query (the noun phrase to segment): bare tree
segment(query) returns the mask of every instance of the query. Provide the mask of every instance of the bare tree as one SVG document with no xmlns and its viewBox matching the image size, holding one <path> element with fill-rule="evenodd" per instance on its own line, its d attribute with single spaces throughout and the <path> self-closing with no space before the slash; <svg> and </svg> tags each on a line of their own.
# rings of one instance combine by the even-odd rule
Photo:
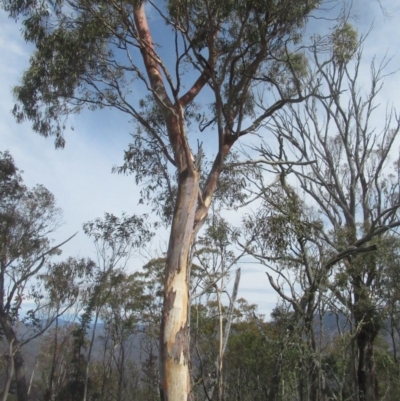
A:
<svg viewBox="0 0 400 401">
<path fill-rule="evenodd" d="M 291 107 L 274 116 L 269 128 L 277 137 L 279 152 L 265 146 L 260 150 L 267 161 L 281 160 L 288 164 L 292 160 L 302 162 L 285 168 L 281 165 L 275 166 L 280 179 L 280 190 L 286 194 L 286 198 L 308 203 L 309 215 L 302 222 L 296 210 L 291 217 L 281 211 L 280 215 L 298 225 L 297 232 L 305 226 L 312 235 L 300 241 L 298 234 L 285 240 L 286 264 L 301 262 L 302 268 L 298 281 L 306 280 L 309 286 L 304 293 L 308 304 L 318 291 L 329 291 L 336 300 L 351 316 L 355 328 L 354 337 L 356 352 L 354 389 L 356 400 L 369 401 L 378 399 L 379 395 L 374 356 L 374 344 L 383 324 L 384 312 L 376 298 L 385 269 L 382 254 L 391 232 L 400 226 L 400 209 L 398 163 L 396 156 L 392 169 L 389 163 L 394 153 L 393 148 L 400 129 L 400 120 L 394 110 L 389 107 L 380 116 L 377 107 L 377 97 L 382 87 L 388 62 L 385 58 L 379 64 L 373 59 L 369 90 L 359 84 L 362 53 L 362 39 L 357 42 L 355 31 L 345 22 L 332 35 L 330 58 L 322 59 L 315 51 L 314 58 L 315 66 L 318 71 L 319 96 L 305 101 L 302 108 Z M 293 303 L 293 298 L 270 278 L 271 284 L 282 297 Z M 310 251 L 317 252 L 317 269 L 309 267 Z M 272 214 L 263 216 L 266 222 L 274 220 Z M 267 250 L 261 256 L 273 262 Z M 329 98 L 321 96 L 326 91 L 333 95 Z M 292 248 L 292 253 L 288 257 L 287 248 Z M 287 283 L 293 294 L 294 288 Z M 276 210 L 276 199 L 272 206 Z"/>
</svg>

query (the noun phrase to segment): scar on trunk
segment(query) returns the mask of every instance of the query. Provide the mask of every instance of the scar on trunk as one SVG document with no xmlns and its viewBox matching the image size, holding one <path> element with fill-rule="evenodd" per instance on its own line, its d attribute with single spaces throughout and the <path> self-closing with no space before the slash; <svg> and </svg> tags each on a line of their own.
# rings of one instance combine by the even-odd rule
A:
<svg viewBox="0 0 400 401">
<path fill-rule="evenodd" d="M 189 171 L 187 168 L 183 170 L 179 175 L 178 180 L 179 182 L 183 182 L 185 179 L 189 177 Z"/>
<path fill-rule="evenodd" d="M 176 334 L 174 343 L 171 351 L 171 355 L 174 359 L 175 362 L 179 362 L 180 360 L 181 353 L 183 353 L 184 359 L 184 363 L 185 365 L 188 361 L 188 354 L 189 346 L 187 332 L 187 324 L 185 324 Z"/>
<path fill-rule="evenodd" d="M 166 311 L 170 311 L 173 307 L 176 296 L 176 291 L 175 291 L 171 289 L 166 297 L 165 305 L 165 309 Z"/>
</svg>

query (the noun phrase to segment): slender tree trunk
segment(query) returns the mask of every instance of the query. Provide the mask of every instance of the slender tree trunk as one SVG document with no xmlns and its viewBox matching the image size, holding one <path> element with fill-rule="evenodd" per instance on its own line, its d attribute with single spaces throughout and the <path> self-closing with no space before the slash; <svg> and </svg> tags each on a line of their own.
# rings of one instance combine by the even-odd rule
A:
<svg viewBox="0 0 400 401">
<path fill-rule="evenodd" d="M 52 362 L 49 380 L 48 388 L 47 390 L 46 399 L 50 401 L 53 399 L 53 385 L 55 372 L 56 368 L 58 347 L 58 331 L 59 327 L 58 322 L 58 318 L 56 318 L 55 325 L 54 347 L 52 358 Z"/>
<path fill-rule="evenodd" d="M 215 283 L 219 313 L 219 350 L 217 358 L 215 362 L 215 375 L 210 375 L 210 382 L 204 387 L 209 389 L 206 392 L 207 401 L 212 399 L 217 384 L 218 392 L 217 401 L 223 400 L 224 387 L 223 378 L 223 360 L 230 334 L 234 308 L 236 301 L 238 290 L 241 274 L 241 270 L 239 267 L 236 271 L 236 275 L 233 290 L 230 299 L 230 305 L 226 317 L 227 321 L 223 329 L 223 319 L 221 295 L 221 291 Z M 203 380 L 207 380 L 206 379 L 203 372 Z"/>
<path fill-rule="evenodd" d="M 307 352 L 309 353 L 307 362 L 309 371 L 308 374 L 308 378 L 309 382 L 308 386 L 309 390 L 309 401 L 322 401 L 320 390 L 319 381 L 319 377 L 320 373 L 319 371 L 319 367 L 316 362 L 316 354 L 317 352 L 315 339 L 314 330 L 312 326 L 314 322 L 313 321 L 313 315 L 305 317 L 306 323 L 306 334 L 308 342 L 308 348 Z"/>
<path fill-rule="evenodd" d="M 352 375 L 351 380 L 351 389 L 354 395 L 354 401 L 360 401 L 359 396 L 360 392 L 359 389 L 359 385 L 357 371 L 357 363 L 358 359 L 357 344 L 355 344 L 352 340 L 351 345 L 351 371 Z M 343 375 L 343 384 L 344 382 L 343 389 L 345 385 L 345 378 Z M 354 332 L 350 333 L 353 334 Z"/>
<path fill-rule="evenodd" d="M 83 397 L 83 401 L 87 400 L 88 383 L 89 377 L 90 365 L 92 352 L 95 338 L 98 319 L 100 312 L 100 308 L 97 308 L 96 312 L 95 317 L 92 334 L 90 342 L 88 354 L 87 358 L 87 362 L 85 372 L 84 392 Z"/>
<path fill-rule="evenodd" d="M 118 378 L 118 383 L 117 400 L 120 401 L 124 398 L 122 397 L 124 388 L 126 387 L 124 379 L 125 355 L 125 351 L 123 343 L 123 340 L 122 340 L 119 347 L 119 352 L 117 360 L 117 368 L 119 377 Z"/>
<path fill-rule="evenodd" d="M 281 367 L 283 358 L 283 354 L 285 350 L 285 343 L 283 340 L 280 347 L 280 349 L 276 355 L 274 365 L 272 378 L 270 382 L 269 387 L 268 395 L 266 399 L 268 401 L 276 401 L 279 395 L 278 393 L 279 391 L 279 385 L 281 381 Z"/>
<path fill-rule="evenodd" d="M 25 373 L 24 362 L 21 352 L 19 348 L 19 343 L 13 328 L 7 316 L 2 312 L 0 312 L 0 324 L 3 330 L 8 343 L 9 344 L 13 344 L 13 347 L 16 351 L 13 352 L 13 358 L 15 377 L 16 381 L 17 397 L 18 401 L 28 401 L 28 390 Z"/>
<path fill-rule="evenodd" d="M 218 401 L 222 401 L 223 393 L 223 374 L 222 376 L 223 368 L 223 319 L 221 299 L 220 295 L 220 291 L 217 287 L 216 290 L 218 303 L 219 321 L 219 351 L 216 363 L 217 383 L 218 392 L 217 399 Z"/>
<path fill-rule="evenodd" d="M 11 384 L 14 371 L 13 349 L 13 344 L 12 341 L 9 345 L 9 361 L 7 374 L 7 378 L 3 392 L 2 399 L 1 401 L 7 401 L 8 397 L 9 389 Z"/>
<path fill-rule="evenodd" d="M 107 330 L 107 336 L 105 339 L 103 355 L 102 359 L 103 363 L 103 367 L 102 382 L 100 396 L 100 401 L 103 401 L 105 397 L 105 393 L 106 385 L 110 378 L 112 369 L 113 353 L 114 348 L 112 344 L 111 348 L 110 346 L 109 357 L 107 357 L 107 350 L 109 339 L 109 335 Z M 106 361 L 106 356 L 108 359 L 108 361 Z"/>
<path fill-rule="evenodd" d="M 188 258 L 192 240 L 194 221 L 197 203 L 198 191 L 198 176 L 196 172 L 186 170 L 179 175 L 178 191 L 171 231 L 167 256 L 164 298 L 160 338 L 160 372 L 161 386 L 160 391 L 162 401 L 186 401 L 192 399 L 190 392 L 189 355 L 188 317 L 189 297 Z"/>
<path fill-rule="evenodd" d="M 37 364 L 36 362 L 32 370 L 31 376 L 29 381 L 28 392 L 28 397 L 30 393 L 30 390 L 31 392 L 34 377 L 35 369 L 37 368 Z"/>
<path fill-rule="evenodd" d="M 309 355 L 308 359 L 309 377 L 309 401 L 325 401 L 330 399 L 331 393 L 329 385 L 326 383 L 324 370 L 321 367 L 320 355 L 322 351 L 317 345 L 316 336 L 314 326 L 314 315 L 312 314 L 306 317 L 306 333 L 308 344 L 308 351 Z"/>
</svg>

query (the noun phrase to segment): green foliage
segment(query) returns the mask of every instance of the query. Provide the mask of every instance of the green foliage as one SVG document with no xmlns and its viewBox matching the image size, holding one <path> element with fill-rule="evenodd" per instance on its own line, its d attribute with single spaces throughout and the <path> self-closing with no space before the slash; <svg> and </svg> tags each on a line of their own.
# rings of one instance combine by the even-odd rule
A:
<svg viewBox="0 0 400 401">
<path fill-rule="evenodd" d="M 268 396 L 269 385 L 272 380 L 275 355 L 275 345 L 276 335 L 267 324 L 262 324 L 263 333 L 253 319 L 250 319 L 249 321 L 245 320 L 234 324 L 228 345 L 228 351 L 225 360 L 226 377 L 227 387 L 225 390 L 225 395 L 226 399 L 254 400 L 265 400 Z M 268 340 L 264 337 L 268 335 Z"/>
<path fill-rule="evenodd" d="M 83 229 L 86 235 L 92 238 L 98 248 L 103 249 L 108 249 L 114 257 L 124 257 L 129 256 L 129 251 L 133 248 L 138 248 L 149 241 L 154 234 L 150 230 L 146 215 L 140 216 L 133 215 L 128 217 L 124 212 L 120 218 L 112 214 L 105 213 L 104 219 L 98 218 L 83 225 Z"/>
<path fill-rule="evenodd" d="M 21 290 L 21 283 L 25 287 L 30 279 L 39 274 L 40 270 L 44 268 L 44 263 L 48 261 L 50 257 L 62 253 L 57 247 L 52 247 L 48 234 L 54 231 L 60 223 L 61 213 L 60 209 L 56 207 L 54 196 L 45 188 L 39 185 L 29 190 L 23 183 L 22 178 L 9 152 L 0 152 L 0 265 L 2 280 L 0 286 L 0 291 L 4 296 L 5 286 L 9 286 L 8 298 L 1 296 L 1 311 L 10 318 L 16 318 L 21 304 L 22 295 Z"/>
<path fill-rule="evenodd" d="M 28 266 L 36 261 L 40 254 L 49 251 L 53 255 L 60 252 L 56 249 L 50 251 L 50 241 L 44 234 L 55 230 L 60 223 L 61 211 L 56 206 L 54 196 L 45 188 L 39 185 L 30 190 L 23 185 L 22 180 L 9 153 L 0 152 L 1 164 L 0 202 L 0 257 L 4 264 L 3 269 L 11 266 L 22 274 Z"/>
<path fill-rule="evenodd" d="M 80 294 L 80 287 L 91 274 L 93 263 L 89 260 L 78 260 L 70 258 L 63 262 L 51 263 L 51 257 L 61 254 L 60 245 L 53 245 L 49 235 L 60 225 L 61 211 L 56 206 L 54 196 L 43 186 L 38 185 L 32 189 L 28 189 L 23 183 L 22 178 L 9 152 L 0 152 L 0 325 L 13 359 L 19 399 L 27 399 L 27 391 L 23 360 L 20 354 L 20 348 L 45 332 L 54 321 L 76 302 Z M 35 305 L 24 316 L 20 316 L 24 298 Z M 24 335 L 20 336 L 20 328 L 23 323 Z"/>
<path fill-rule="evenodd" d="M 333 53 L 334 61 L 339 65 L 343 65 L 348 63 L 352 59 L 355 54 L 359 44 L 358 41 L 358 36 L 357 32 L 348 22 L 344 22 L 344 23 L 336 28 L 332 35 L 332 41 Z"/>
<path fill-rule="evenodd" d="M 312 214 L 312 209 L 308 207 L 302 199 L 297 195 L 293 189 L 285 185 L 286 191 L 279 184 L 269 189 L 265 196 L 265 200 L 256 216 L 247 215 L 243 224 L 253 238 L 249 246 L 254 248 L 261 249 L 264 254 L 269 253 L 272 258 L 279 258 L 281 265 L 290 267 L 297 266 L 302 263 L 301 256 L 302 251 L 300 248 L 309 240 L 311 240 L 322 226 L 322 222 Z"/>
<path fill-rule="evenodd" d="M 79 112 L 85 105 L 89 108 L 114 107 L 126 113 L 139 123 L 139 130 L 146 131 L 149 139 L 136 137 L 135 141 L 148 149 L 166 151 L 169 145 L 165 138 L 165 122 L 154 104 L 146 107 L 147 100 L 139 102 L 139 109 L 130 96 L 134 91 L 136 80 L 147 82 L 141 71 L 141 58 L 135 47 L 140 47 L 132 14 L 139 3 L 123 1 L 120 5 L 114 2 L 88 2 L 77 0 L 70 2 L 60 0 L 56 2 L 39 1 L 3 2 L 3 6 L 13 17 L 23 17 L 24 39 L 35 44 L 37 50 L 31 59 L 30 67 L 24 75 L 22 83 L 14 92 L 18 102 L 13 110 L 18 121 L 32 120 L 34 130 L 45 136 L 56 135 L 56 146 L 64 146 L 65 141 L 62 135 L 65 128 L 66 117 L 71 113 Z M 300 32 L 310 12 L 319 5 L 320 1 L 280 1 L 262 0 L 241 2 L 233 1 L 208 3 L 200 0 L 186 2 L 170 1 L 157 10 L 181 40 L 187 50 L 177 47 L 176 76 L 171 75 L 174 96 L 178 94 L 188 70 L 206 70 L 210 68 L 206 60 L 211 52 L 214 58 L 209 79 L 210 87 L 215 93 L 215 100 L 204 104 L 195 113 L 189 104 L 184 112 L 188 127 L 201 115 L 208 114 L 208 120 L 213 124 L 222 117 L 231 129 L 233 120 L 240 125 L 246 116 L 254 117 L 257 110 L 254 94 L 254 87 L 264 85 L 280 88 L 281 93 L 293 94 L 293 82 L 297 91 L 306 69 L 303 55 L 287 52 L 291 43 L 298 43 L 301 37 Z M 222 101 L 225 115 L 219 116 L 219 107 L 215 107 L 211 116 L 205 110 Z M 152 166 L 163 167 L 165 162 L 160 160 Z M 167 35 L 173 44 L 174 38 L 168 31 Z M 141 175 L 142 161 L 138 170 L 139 181 Z M 131 159 L 132 147 L 128 152 Z"/>
<path fill-rule="evenodd" d="M 248 179 L 252 179 L 255 175 L 255 169 L 250 166 L 242 165 L 244 166 L 238 166 L 234 165 L 240 161 L 240 156 L 239 152 L 231 151 L 225 160 L 225 167 L 222 172 L 215 191 L 214 200 L 214 209 L 230 208 L 229 209 L 240 207 L 249 197 L 246 189 L 248 186 Z M 204 182 L 205 178 L 203 174 L 201 182 Z"/>
<path fill-rule="evenodd" d="M 23 21 L 24 29 L 23 34 L 26 41 L 35 43 L 38 50 L 31 58 L 31 66 L 23 76 L 24 86 L 17 86 L 14 90 L 15 96 L 20 99 L 24 107 L 16 105 L 13 112 L 19 122 L 28 119 L 32 121 L 34 130 L 46 137 L 50 135 L 56 135 L 56 147 L 63 147 L 65 143 L 62 134 L 65 127 L 62 116 L 66 116 L 71 112 L 78 112 L 82 106 L 80 101 L 74 102 L 73 106 L 67 105 L 75 96 L 76 89 L 82 85 L 82 80 L 87 71 L 104 71 L 105 65 L 100 62 L 100 55 L 107 55 L 105 44 L 108 36 L 104 26 L 99 19 L 94 17 L 87 13 L 77 17 L 75 29 L 71 30 L 66 16 L 60 15 L 65 6 L 60 1 L 57 8 L 53 10 L 44 6 L 37 10 L 33 8 L 28 18 Z M 53 29 L 49 28 L 54 17 L 59 18 L 59 26 Z M 105 7 L 100 6 L 97 11 L 105 13 Z"/>
<path fill-rule="evenodd" d="M 56 308 L 60 308 L 61 305 L 73 305 L 80 295 L 80 290 L 93 276 L 95 267 L 95 263 L 89 259 L 75 259 L 71 257 L 65 261 L 49 264 L 45 273 L 38 276 L 38 277 L 43 283 L 43 288 L 45 291 L 49 300 Z"/>
</svg>

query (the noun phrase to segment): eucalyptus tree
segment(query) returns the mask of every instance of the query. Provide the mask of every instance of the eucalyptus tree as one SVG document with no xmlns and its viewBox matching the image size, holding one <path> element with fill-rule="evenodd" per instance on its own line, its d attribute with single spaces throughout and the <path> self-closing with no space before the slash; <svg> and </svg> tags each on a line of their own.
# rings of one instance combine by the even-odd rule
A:
<svg viewBox="0 0 400 401">
<path fill-rule="evenodd" d="M 61 253 L 60 247 L 67 241 L 54 246 L 50 237 L 60 224 L 61 211 L 56 205 L 54 197 L 47 189 L 39 185 L 29 190 L 24 184 L 22 177 L 9 152 L 0 152 L 0 326 L 9 348 L 16 379 L 17 396 L 19 401 L 27 400 L 27 388 L 21 347 L 44 332 L 54 320 L 69 308 L 77 298 L 79 284 L 91 267 L 91 261 L 70 259 L 64 262 L 50 263 L 52 257 Z M 30 299 L 34 306 L 27 312 L 25 317 L 20 315 L 24 299 Z M 18 323 L 25 323 L 32 329 L 22 339 L 18 331 Z M 49 313 L 46 320 L 41 319 L 45 310 Z"/>
<path fill-rule="evenodd" d="M 140 388 L 138 384 L 135 389 L 133 384 L 138 383 L 143 376 L 141 368 L 147 361 L 138 350 L 142 338 L 146 336 L 147 320 L 144 315 L 152 305 L 152 298 L 146 294 L 144 282 L 135 274 L 122 274 L 117 282 L 113 283 L 111 292 L 101 312 L 101 318 L 104 324 L 103 334 L 101 339 L 104 344 L 103 360 L 102 388 L 100 394 L 100 399 L 105 400 L 113 398 L 120 401 L 133 399 L 130 391 L 134 390 L 136 394 Z"/>
<path fill-rule="evenodd" d="M 299 203 L 307 203 L 309 210 L 313 210 L 296 228 L 297 234 L 282 239 L 288 261 L 302 267 L 298 276 L 300 281 L 309 283 L 304 295 L 308 300 L 321 292 L 330 294 L 335 300 L 335 305 L 350 315 L 354 326 L 355 350 L 353 391 L 355 399 L 365 401 L 378 399 L 379 393 L 374 355 L 374 344 L 383 326 L 386 308 L 381 291 L 388 265 L 388 244 L 393 242 L 391 237 L 400 224 L 400 209 L 398 171 L 398 160 L 394 153 L 394 147 L 400 131 L 400 118 L 390 106 L 380 115 L 377 108 L 379 95 L 386 74 L 387 60 L 383 59 L 380 63 L 373 59 L 369 87 L 360 82 L 363 39 L 358 40 L 356 33 L 349 24 L 344 23 L 333 32 L 329 57 L 324 59 L 315 53 L 315 67 L 319 72 L 319 96 L 305 101 L 302 108 L 291 107 L 275 115 L 269 128 L 276 134 L 279 150 L 265 147 L 260 152 L 270 161 L 278 159 L 287 161 L 293 158 L 302 162 L 287 169 L 277 167 L 281 190 L 292 196 Z M 275 219 L 275 228 L 282 230 L 285 224 L 278 226 L 285 219 L 290 219 L 294 225 L 298 219 L 298 213 L 290 218 L 281 208 L 280 219 Z M 257 247 L 256 253 L 266 260 L 273 260 L 267 251 Z M 273 214 L 264 215 L 266 224 L 274 221 Z M 285 297 L 284 291 L 270 279 L 272 286 Z M 328 98 L 321 96 L 328 90 L 333 96 Z M 268 241 L 271 231 L 263 237 Z"/>
<path fill-rule="evenodd" d="M 141 247 L 150 240 L 153 235 L 148 226 L 145 220 L 145 216 L 127 216 L 124 212 L 120 218 L 111 214 L 106 213 L 103 219 L 98 218 L 83 225 L 83 230 L 93 241 L 96 249 L 97 263 L 97 268 L 94 276 L 94 280 L 88 288 L 87 302 L 81 317 L 81 337 L 84 337 L 94 314 L 94 319 L 91 336 L 86 361 L 86 370 L 83 391 L 83 401 L 87 399 L 89 372 L 92 353 L 96 332 L 97 323 L 102 310 L 110 300 L 115 288 L 119 287 L 121 280 L 125 280 L 124 270 L 134 251 Z"/>
<path fill-rule="evenodd" d="M 89 259 L 78 259 L 70 257 L 64 261 L 48 264 L 46 271 L 37 276 L 37 282 L 35 286 L 35 295 L 39 300 L 44 299 L 45 303 L 44 313 L 52 317 L 45 327 L 51 327 L 54 338 L 50 341 L 55 346 L 51 348 L 52 358 L 49 368 L 45 392 L 46 400 L 54 400 L 57 396 L 57 387 L 61 384 L 57 382 L 57 372 L 60 368 L 59 364 L 63 354 L 62 346 L 65 339 L 60 332 L 60 323 L 59 319 L 62 315 L 65 325 L 65 311 L 68 315 L 68 319 L 75 319 L 80 308 L 80 304 L 85 296 L 85 288 L 88 282 L 92 279 L 95 272 L 95 263 Z M 43 372 L 42 377 L 45 383 L 46 376 Z M 43 334 L 43 329 L 35 335 Z M 49 341 L 50 335 L 44 338 Z M 35 302 L 40 305 L 41 302 Z"/>
<path fill-rule="evenodd" d="M 203 224 L 224 167 L 224 162 L 236 141 L 257 131 L 261 123 L 286 104 L 300 102 L 312 94 L 300 83 L 305 77 L 305 58 L 299 50 L 302 30 L 310 13 L 321 4 L 319 0 L 279 0 L 218 1 L 198 0 L 189 2 L 173 0 L 164 2 L 71 0 L 67 1 L 3 1 L 3 6 L 13 17 L 23 17 L 23 37 L 37 47 L 20 85 L 13 90 L 18 101 L 13 111 L 18 121 L 31 120 L 34 130 L 44 136 L 56 135 L 56 146 L 65 146 L 63 132 L 67 116 L 86 107 L 90 109 L 109 107 L 119 110 L 137 123 L 133 143 L 125 154 L 124 170 L 133 172 L 138 182 L 151 182 L 144 190 L 157 191 L 155 201 L 164 205 L 164 212 L 171 212 L 171 228 L 165 270 L 164 306 L 161 327 L 161 393 L 164 400 L 186 400 L 190 395 L 190 381 L 188 363 L 188 255 L 195 236 Z M 194 144 L 192 130 L 197 125 L 197 131 L 209 136 L 203 149 L 213 154 L 213 160 L 204 181 L 200 181 L 201 151 L 194 156 L 191 148 Z M 137 96 L 143 89 L 150 95 L 138 102 Z"/>
</svg>

